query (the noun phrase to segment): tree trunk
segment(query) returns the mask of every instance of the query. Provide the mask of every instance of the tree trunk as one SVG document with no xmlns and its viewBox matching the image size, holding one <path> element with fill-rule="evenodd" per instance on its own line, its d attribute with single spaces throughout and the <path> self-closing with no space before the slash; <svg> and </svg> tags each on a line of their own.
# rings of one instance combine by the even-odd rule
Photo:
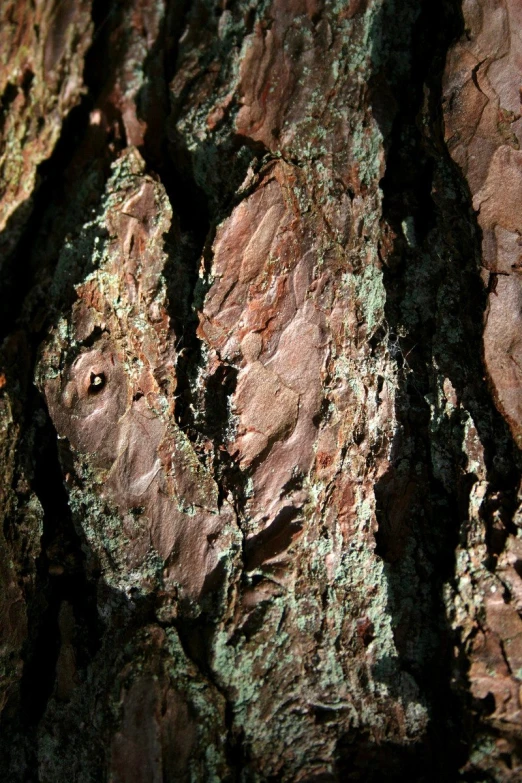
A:
<svg viewBox="0 0 522 783">
<path fill-rule="evenodd" d="M 4 520 L 0 551 L 1 779 L 45 783 L 212 781 L 520 781 L 522 777 L 522 511 L 520 481 L 522 432 L 521 237 L 522 166 L 519 79 L 521 11 L 513 0 L 347 0 L 193 0 L 181 1 L 4 0 L 0 30 L 1 234 L 0 514 Z"/>
</svg>

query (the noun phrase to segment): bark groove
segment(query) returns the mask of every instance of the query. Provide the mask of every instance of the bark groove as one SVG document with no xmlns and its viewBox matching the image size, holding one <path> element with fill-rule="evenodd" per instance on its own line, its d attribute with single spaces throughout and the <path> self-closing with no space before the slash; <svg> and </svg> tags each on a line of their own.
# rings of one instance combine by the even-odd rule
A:
<svg viewBox="0 0 522 783">
<path fill-rule="evenodd" d="M 521 774 L 520 426 L 518 222 L 520 104 L 516 84 L 518 10 L 511 0 L 464 1 L 294 0 L 52 2 L 37 7 L 7 1 L 0 33 L 0 224 L 2 313 L 0 319 L 0 517 L 0 767 L 4 779 L 43 783 L 161 781 L 518 781 Z"/>
</svg>

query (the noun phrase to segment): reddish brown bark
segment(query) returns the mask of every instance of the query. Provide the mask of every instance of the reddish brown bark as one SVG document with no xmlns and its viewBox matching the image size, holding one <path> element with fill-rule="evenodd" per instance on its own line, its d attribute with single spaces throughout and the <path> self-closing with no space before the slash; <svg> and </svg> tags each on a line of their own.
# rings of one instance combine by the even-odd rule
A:
<svg viewBox="0 0 522 783">
<path fill-rule="evenodd" d="M 514 780 L 520 776 L 519 438 L 517 165 L 516 4 L 488 2 L 444 3 L 319 2 L 151 3 L 39 6 L 34 17 L 23 2 L 6 6 L 7 17 L 26 21 L 5 26 L 4 124 L 4 232 L 1 409 L 2 534 L 0 568 L 2 767 L 7 780 L 146 781 Z M 23 71 L 19 35 L 28 45 Z"/>
</svg>

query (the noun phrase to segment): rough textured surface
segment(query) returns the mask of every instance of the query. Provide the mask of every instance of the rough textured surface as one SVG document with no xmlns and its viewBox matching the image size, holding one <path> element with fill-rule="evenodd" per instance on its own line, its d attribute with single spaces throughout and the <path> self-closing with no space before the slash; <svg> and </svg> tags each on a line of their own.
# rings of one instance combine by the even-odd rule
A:
<svg viewBox="0 0 522 783">
<path fill-rule="evenodd" d="M 10 219 L 12 224 L 7 237 L 12 241 L 18 237 L 30 212 L 30 201 L 35 188 L 38 164 L 49 158 L 59 138 L 63 121 L 69 112 L 78 102 L 84 88 L 82 74 L 85 53 L 90 43 L 92 24 L 90 14 L 90 1 L 67 0 L 30 4 L 9 0 L 1 5 L 0 30 L 0 92 L 1 96 L 0 143 L 0 231 L 4 230 Z M 4 253 L 12 247 L 2 245 Z"/>
<path fill-rule="evenodd" d="M 48 146 L 21 143 L 31 177 L 16 169 L 27 191 L 6 194 L 7 209 L 30 199 L 25 223 L 7 221 L 1 238 L 6 247 L 0 386 L 1 548 L 0 552 L 1 768 L 4 779 L 60 783 L 175 781 L 518 781 L 520 774 L 522 603 L 519 493 L 521 428 L 519 359 L 518 194 L 517 4 L 458 2 L 291 0 L 167 3 L 107 3 L 36 9 L 60 46 L 58 76 L 39 103 L 4 102 L 5 128 L 32 122 Z M 40 63 L 46 37 L 29 26 L 31 58 Z M 17 52 L 17 27 L 3 27 L 7 52 Z M 19 3 L 8 12 L 29 19 L 29 4 Z M 83 90 L 84 97 L 67 124 L 62 121 Z"/>
<path fill-rule="evenodd" d="M 504 2 L 464 2 L 463 9 L 466 34 L 449 52 L 444 77 L 444 110 L 445 136 L 452 156 L 464 173 L 482 234 L 481 274 L 487 290 L 483 340 L 485 369 L 496 405 L 506 420 L 518 446 L 522 444 L 522 382 L 520 329 L 522 308 L 522 282 L 520 278 L 521 236 L 517 204 L 522 181 L 520 150 L 521 135 L 519 70 L 522 48 L 519 32 L 521 18 L 518 3 Z M 488 705 L 487 731 L 477 746 L 468 764 L 470 770 L 480 770 L 500 780 L 519 780 L 522 768 L 522 760 L 517 749 L 522 735 L 521 686 L 522 622 L 520 618 L 520 491 L 510 502 L 516 509 L 513 521 L 489 558 L 488 530 L 483 524 L 483 509 L 487 486 L 482 455 L 478 455 L 477 480 L 472 490 L 471 525 L 463 528 L 464 538 L 457 560 L 458 586 L 455 597 L 454 624 L 459 630 L 470 660 L 469 677 L 471 695 Z"/>
<path fill-rule="evenodd" d="M 61 319 L 55 327 L 52 344 L 44 347 L 40 367 L 40 381 L 58 436 L 64 439 L 77 457 L 74 476 L 69 481 L 71 500 L 89 542 L 102 563 L 105 581 L 125 591 L 158 589 L 159 584 L 180 601 L 199 598 L 233 540 L 233 513 L 226 501 L 219 510 L 216 484 L 200 465 L 187 437 L 174 422 L 175 392 L 175 335 L 170 331 L 163 273 L 166 260 L 162 237 L 169 231 L 171 210 L 162 187 L 146 176 L 140 155 L 132 148 L 119 160 L 107 187 L 107 198 L 95 227 L 96 268 L 76 289 L 77 298 L 67 322 Z"/>
<path fill-rule="evenodd" d="M 468 33 L 466 40 L 458 43 L 450 52 L 445 75 L 445 132 L 451 154 L 462 169 L 468 182 L 482 234 L 484 280 L 490 289 L 484 332 L 485 364 L 498 406 L 506 418 L 519 445 L 522 427 L 520 317 L 521 310 L 520 251 L 520 229 L 517 205 L 522 189 L 522 156 L 520 149 L 522 134 L 518 69 L 522 52 L 522 45 L 518 31 L 521 19 L 518 3 L 494 3 L 466 2 L 463 8 Z"/>
</svg>

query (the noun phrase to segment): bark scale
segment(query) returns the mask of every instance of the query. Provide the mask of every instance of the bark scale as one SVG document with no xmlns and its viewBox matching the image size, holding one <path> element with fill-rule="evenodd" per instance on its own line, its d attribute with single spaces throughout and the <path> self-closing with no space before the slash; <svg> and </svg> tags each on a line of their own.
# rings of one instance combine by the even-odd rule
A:
<svg viewBox="0 0 522 783">
<path fill-rule="evenodd" d="M 517 10 L 513 1 L 415 2 L 280 0 L 269 2 L 62 2 L 36 8 L 12 0 L 2 27 L 2 244 L 1 507 L 0 593 L 2 765 L 6 779 L 42 781 L 140 781 L 519 780 L 520 740 L 520 427 L 518 161 Z"/>
</svg>

